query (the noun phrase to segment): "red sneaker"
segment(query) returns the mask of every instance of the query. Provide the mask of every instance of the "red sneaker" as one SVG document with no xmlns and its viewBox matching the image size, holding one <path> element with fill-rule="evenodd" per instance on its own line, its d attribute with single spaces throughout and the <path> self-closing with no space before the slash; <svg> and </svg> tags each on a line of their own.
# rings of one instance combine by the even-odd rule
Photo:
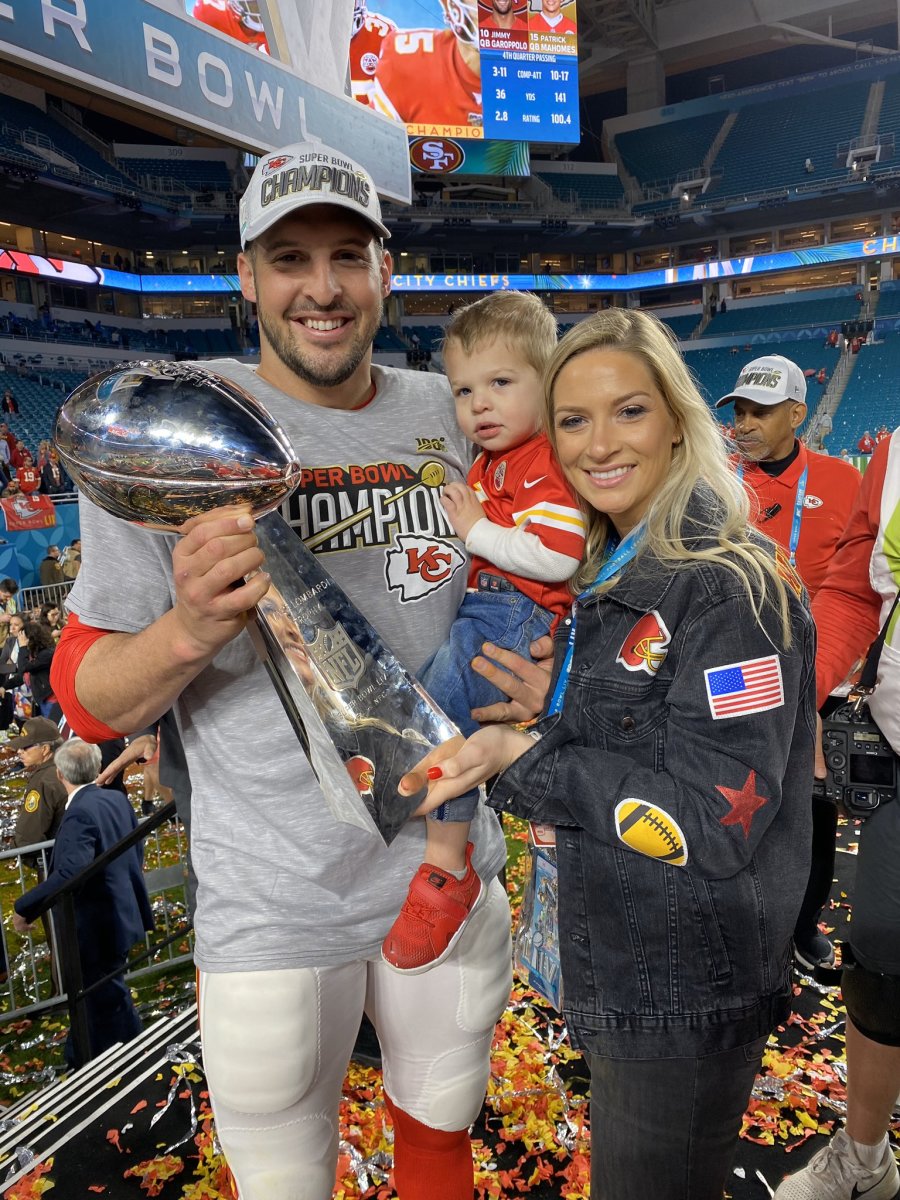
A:
<svg viewBox="0 0 900 1200">
<path fill-rule="evenodd" d="M 413 974 L 424 972 L 441 962 L 450 954 L 470 918 L 479 906 L 485 894 L 484 885 L 472 866 L 471 859 L 473 844 L 468 842 L 466 850 L 466 873 L 462 881 L 440 868 L 426 862 L 420 866 L 410 885 L 407 897 L 397 918 L 382 945 L 382 957 L 387 964 L 399 972 Z"/>
</svg>

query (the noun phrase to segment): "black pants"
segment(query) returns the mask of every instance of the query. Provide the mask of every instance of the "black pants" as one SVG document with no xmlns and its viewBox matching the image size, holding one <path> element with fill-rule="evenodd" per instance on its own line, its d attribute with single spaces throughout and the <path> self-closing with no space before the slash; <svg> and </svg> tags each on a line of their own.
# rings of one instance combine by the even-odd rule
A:
<svg viewBox="0 0 900 1200">
<path fill-rule="evenodd" d="M 795 939 L 805 943 L 818 932 L 818 922 L 822 910 L 828 902 L 834 878 L 835 856 L 835 844 L 838 815 L 836 806 L 818 797 L 812 797 L 812 854 L 809 879 L 799 914 L 795 926 Z M 820 710 L 820 715 L 825 718 L 846 701 L 842 698 L 829 697 Z"/>
<path fill-rule="evenodd" d="M 819 797 L 812 797 L 812 855 L 809 878 L 800 911 L 795 926 L 795 936 L 798 941 L 807 941 L 818 932 L 818 923 L 821 912 L 828 901 L 834 879 L 835 857 L 835 843 L 838 815 L 837 806 Z"/>
<path fill-rule="evenodd" d="M 90 1043 L 89 1059 L 93 1059 L 111 1046 L 130 1041 L 142 1031 L 142 1023 L 133 1002 L 130 991 L 123 977 L 126 966 L 126 957 L 110 946 L 91 945 L 85 937 L 79 937 L 82 960 L 83 989 L 115 970 L 120 974 L 96 987 L 84 998 Z M 64 1048 L 64 1057 L 70 1067 L 74 1065 L 74 1050 L 69 1037 Z"/>
<path fill-rule="evenodd" d="M 588 1056 L 591 1072 L 591 1195 L 603 1200 L 722 1200 L 742 1121 L 767 1038 L 763 1036 L 746 1046 L 697 1058 L 622 1060 Z"/>
</svg>

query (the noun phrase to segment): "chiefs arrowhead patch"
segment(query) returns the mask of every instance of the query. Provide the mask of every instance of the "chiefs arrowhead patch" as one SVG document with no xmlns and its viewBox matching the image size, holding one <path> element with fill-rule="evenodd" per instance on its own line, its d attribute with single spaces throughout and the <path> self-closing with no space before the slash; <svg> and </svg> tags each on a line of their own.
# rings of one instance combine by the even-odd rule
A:
<svg viewBox="0 0 900 1200">
<path fill-rule="evenodd" d="M 665 659 L 671 635 L 657 610 L 653 610 L 642 617 L 626 637 L 617 655 L 616 662 L 633 672 L 643 671 L 652 676 L 656 674 Z"/>
</svg>

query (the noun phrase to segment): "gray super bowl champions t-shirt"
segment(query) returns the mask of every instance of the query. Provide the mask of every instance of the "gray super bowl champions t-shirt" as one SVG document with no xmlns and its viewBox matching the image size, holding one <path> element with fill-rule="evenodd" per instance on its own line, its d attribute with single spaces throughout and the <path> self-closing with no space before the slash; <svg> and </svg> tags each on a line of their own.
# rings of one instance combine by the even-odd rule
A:
<svg viewBox="0 0 900 1200">
<path fill-rule="evenodd" d="M 195 925 L 197 966 L 211 971 L 331 966 L 376 955 L 424 853 L 424 820 L 411 819 L 388 849 L 379 836 L 334 819 L 246 631 L 224 648 L 183 692 L 175 709 L 192 781 L 192 859 L 199 882 Z M 446 637 L 466 588 L 466 557 L 439 502 L 441 483 L 465 479 L 468 461 L 465 439 L 457 427 L 447 380 L 440 375 L 372 366 L 376 395 L 364 408 L 346 412 L 297 401 L 260 379 L 253 368 L 232 359 L 201 364 L 252 392 L 286 432 L 304 472 L 299 490 L 284 505 L 284 514 L 409 670 L 416 672 Z M 110 516 L 81 496 L 82 567 L 67 603 L 83 623 L 110 630 L 138 633 L 172 607 L 175 597 L 170 559 L 176 536 L 152 533 Z M 494 814 L 480 806 L 472 825 L 476 870 L 489 880 L 506 859 L 503 838 Z"/>
</svg>

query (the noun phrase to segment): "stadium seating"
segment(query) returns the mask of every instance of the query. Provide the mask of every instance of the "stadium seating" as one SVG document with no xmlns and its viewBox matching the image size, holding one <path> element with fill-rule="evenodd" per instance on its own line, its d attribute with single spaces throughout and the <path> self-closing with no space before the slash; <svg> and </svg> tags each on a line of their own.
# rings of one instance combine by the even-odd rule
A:
<svg viewBox="0 0 900 1200">
<path fill-rule="evenodd" d="M 886 281 L 881 284 L 878 299 L 875 317 L 900 316 L 900 281 Z"/>
<path fill-rule="evenodd" d="M 434 352 L 440 350 L 445 331 L 441 325 L 410 324 L 404 327 L 405 334 L 410 338 L 414 332 L 419 337 L 419 347 L 424 350 Z"/>
<path fill-rule="evenodd" d="M 201 190 L 209 188 L 216 190 L 231 190 L 234 185 L 228 168 L 224 162 L 202 159 L 136 158 L 124 157 L 118 160 L 121 169 L 143 182 L 146 177 L 163 180 L 188 190 Z"/>
<path fill-rule="evenodd" d="M 897 426 L 900 409 L 900 333 L 887 335 L 884 341 L 862 347 L 840 404 L 833 418 L 833 429 L 825 442 L 831 454 L 838 454 L 843 447 L 855 454 L 859 438 L 867 428 L 873 434 L 882 424 L 892 431 Z"/>
<path fill-rule="evenodd" d="M 641 129 L 617 133 L 615 143 L 625 167 L 642 184 L 682 178 L 694 168 L 699 169 L 726 117 L 726 112 L 718 111 L 680 120 L 654 125 Z"/>
<path fill-rule="evenodd" d="M 577 208 L 618 208 L 624 204 L 624 190 L 618 175 L 602 174 L 563 174 L 537 171 L 536 175 L 552 189 L 555 200 L 565 204 L 573 204 Z"/>
<path fill-rule="evenodd" d="M 25 376 L 14 371 L 0 371 L 0 394 L 9 387 L 15 397 L 20 409 L 19 415 L 0 415 L 8 424 L 15 437 L 23 440 L 30 451 L 35 454 L 39 441 L 51 438 L 55 416 L 66 395 L 86 377 L 86 373 L 42 371 L 41 378 Z"/>
<path fill-rule="evenodd" d="M 742 107 L 715 160 L 716 177 L 703 196 L 704 201 L 793 187 L 809 181 L 846 180 L 848 175 L 845 159 L 839 159 L 836 152 L 839 145 L 859 136 L 870 89 L 869 82 L 855 82 L 795 95 L 786 95 Z M 804 169 L 808 157 L 815 168 L 811 174 Z"/>
<path fill-rule="evenodd" d="M 793 361 L 804 371 L 816 371 L 824 367 L 829 379 L 838 361 L 838 351 L 826 348 L 817 340 L 806 339 L 753 345 L 751 349 L 740 347 L 713 347 L 694 349 L 695 342 L 685 348 L 685 360 L 704 396 L 711 405 L 733 388 L 741 369 L 751 361 L 766 354 L 779 354 Z M 810 417 L 817 406 L 825 389 L 811 377 L 808 381 L 807 401 Z M 724 424 L 730 424 L 733 419 L 733 409 L 726 408 L 715 411 L 718 419 Z"/>
<path fill-rule="evenodd" d="M 406 342 L 391 328 L 387 326 L 381 326 L 377 332 L 374 343 L 374 350 L 385 352 L 398 352 L 405 353 L 409 348 Z"/>
<path fill-rule="evenodd" d="M 698 308 L 697 313 L 682 314 L 670 316 L 666 316 L 661 313 L 654 314 L 665 324 L 670 327 L 680 341 L 689 339 L 699 325 L 702 315 Z"/>
<path fill-rule="evenodd" d="M 133 193 L 137 190 L 135 182 L 114 165 L 106 160 L 87 142 L 77 137 L 50 115 L 37 107 L 8 95 L 4 95 L 2 109 L 4 122 L 8 129 L 17 131 L 21 134 L 33 133 L 53 150 L 72 160 L 72 170 L 89 184 L 91 176 L 97 177 L 110 187 Z M 31 151 L 45 167 L 49 164 L 32 147 Z M 52 169 L 59 164 L 49 163 Z"/>
<path fill-rule="evenodd" d="M 811 300 L 795 300 L 775 302 L 771 304 L 746 306 L 730 304 L 725 313 L 719 312 L 711 319 L 702 336 L 710 337 L 765 330 L 786 329 L 803 327 L 830 326 L 838 327 L 842 321 L 855 319 L 859 316 L 860 304 L 853 293 Z"/>
</svg>

